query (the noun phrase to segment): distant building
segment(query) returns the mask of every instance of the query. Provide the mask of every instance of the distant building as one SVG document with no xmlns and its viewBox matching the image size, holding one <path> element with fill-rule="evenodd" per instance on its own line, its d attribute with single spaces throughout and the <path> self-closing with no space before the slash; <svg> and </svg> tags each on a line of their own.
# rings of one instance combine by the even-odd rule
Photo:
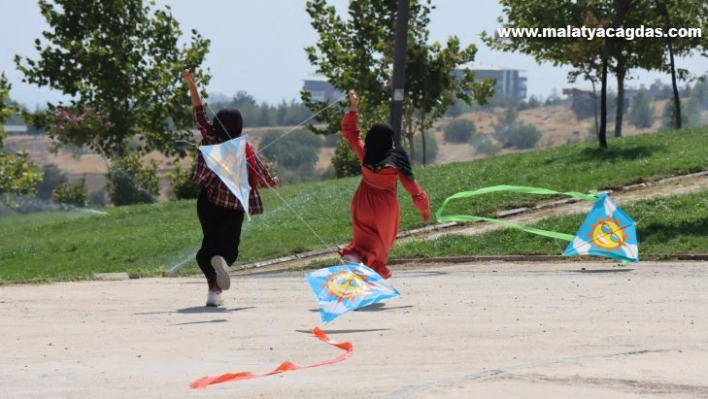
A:
<svg viewBox="0 0 708 399">
<path fill-rule="evenodd" d="M 313 100 L 318 101 L 328 101 L 343 97 L 344 93 L 338 90 L 331 85 L 325 77 L 317 76 L 304 79 L 303 88 L 304 91 L 308 91 L 311 95 Z"/>
<path fill-rule="evenodd" d="M 4 131 L 8 133 L 8 135 L 24 135 L 28 134 L 28 127 L 25 125 L 4 125 L 3 127 Z"/>
<path fill-rule="evenodd" d="M 457 76 L 461 76 L 463 69 L 472 70 L 475 74 L 478 81 L 486 78 L 490 78 L 496 80 L 495 91 L 495 96 L 504 97 L 522 100 L 527 97 L 527 79 L 523 74 L 522 70 L 503 68 L 495 66 L 467 66 L 454 72 Z M 325 101 L 342 97 L 345 94 L 337 90 L 324 77 L 316 76 L 304 79 L 303 90 L 310 92 L 314 100 Z"/>
<path fill-rule="evenodd" d="M 481 80 L 486 78 L 490 78 L 496 80 L 495 91 L 495 96 L 524 100 L 527 96 L 527 77 L 522 75 L 523 70 L 513 69 L 487 65 L 472 65 L 456 70 L 456 75 L 461 76 L 463 70 L 469 70 L 475 73 L 477 80 Z"/>
</svg>

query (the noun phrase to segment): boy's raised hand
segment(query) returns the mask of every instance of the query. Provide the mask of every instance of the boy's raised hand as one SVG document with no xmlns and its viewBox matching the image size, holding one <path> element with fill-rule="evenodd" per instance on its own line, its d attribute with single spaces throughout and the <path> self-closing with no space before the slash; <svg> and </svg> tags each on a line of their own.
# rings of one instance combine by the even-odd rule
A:
<svg viewBox="0 0 708 399">
<path fill-rule="evenodd" d="M 182 76 L 185 81 L 189 86 L 194 85 L 194 77 L 193 73 L 190 68 L 186 68 L 182 70 Z"/>
<path fill-rule="evenodd" d="M 360 99 L 357 93 L 353 89 L 349 91 L 349 96 L 351 111 L 356 112 L 358 112 L 358 107 L 360 100 Z"/>
</svg>

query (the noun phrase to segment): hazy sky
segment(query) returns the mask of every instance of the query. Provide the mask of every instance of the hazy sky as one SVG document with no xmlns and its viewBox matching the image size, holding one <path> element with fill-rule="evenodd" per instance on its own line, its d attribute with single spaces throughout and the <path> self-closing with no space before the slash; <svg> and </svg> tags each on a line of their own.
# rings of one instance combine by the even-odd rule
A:
<svg viewBox="0 0 708 399">
<path fill-rule="evenodd" d="M 248 92 L 258 100 L 273 104 L 298 98 L 302 80 L 314 72 L 306 59 L 304 48 L 316 43 L 316 35 L 305 9 L 305 0 L 212 0 L 206 1 L 184 0 L 156 0 L 159 7 L 169 4 L 183 31 L 188 32 L 194 27 L 213 42 L 205 64 L 211 69 L 213 79 L 207 90 L 211 93 L 222 93 L 230 96 L 240 90 Z M 570 86 L 566 82 L 567 69 L 537 64 L 532 57 L 489 50 L 479 39 L 479 33 L 484 30 L 492 32 L 497 28 L 496 17 L 501 15 L 501 7 L 496 0 L 440 0 L 435 2 L 437 8 L 431 13 L 431 39 L 443 41 L 450 35 L 457 35 L 464 45 L 474 42 L 479 48 L 475 63 L 523 69 L 528 79 L 528 93 L 547 97 L 555 88 L 560 93 L 563 87 Z M 15 54 L 37 58 L 32 43 L 47 27 L 35 0 L 0 0 L 0 39 L 0 72 L 4 71 L 13 86 L 11 93 L 12 98 L 32 108 L 37 104 L 60 100 L 61 94 L 23 83 L 13 61 Z M 697 56 L 687 60 L 679 60 L 678 66 L 702 73 L 708 70 L 708 61 Z M 629 81 L 628 85 L 648 84 L 659 78 L 668 83 L 668 77 L 659 73 L 633 73 L 639 80 Z M 347 0 L 329 0 L 341 9 L 346 9 Z M 581 82 L 576 85 L 587 86 Z"/>
</svg>

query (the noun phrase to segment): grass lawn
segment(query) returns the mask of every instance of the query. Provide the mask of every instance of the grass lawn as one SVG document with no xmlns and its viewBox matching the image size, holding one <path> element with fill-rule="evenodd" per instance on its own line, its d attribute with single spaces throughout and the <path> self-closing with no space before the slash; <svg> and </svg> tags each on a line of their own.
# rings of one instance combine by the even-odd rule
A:
<svg viewBox="0 0 708 399">
<path fill-rule="evenodd" d="M 144 276 L 157 275 L 183 262 L 187 271 L 197 270 L 193 258 L 202 237 L 193 200 L 146 205 L 101 209 L 105 215 L 79 211 L 16 215 L 0 218 L 0 282 L 17 281 L 39 281 L 58 278 L 68 280 L 89 278 L 92 273 L 123 271 Z M 674 175 L 708 170 L 708 128 L 700 128 L 612 139 L 608 150 L 599 149 L 597 143 L 591 142 L 500 156 L 477 161 L 415 168 L 416 178 L 429 194 L 433 213 L 445 198 L 455 193 L 500 184 L 537 186 L 559 191 L 581 191 L 614 189 L 627 185 Z M 315 249 L 330 248 L 347 242 L 350 236 L 349 201 L 360 179 L 356 177 L 315 183 L 287 186 L 273 190 L 263 190 L 266 213 L 244 223 L 239 264 Z M 641 202 L 624 209 L 639 222 L 640 253 L 706 252 L 706 193 L 675 199 Z M 511 254 L 534 253 L 559 254 L 559 244 L 552 240 L 512 231 L 501 231 L 478 237 L 450 237 L 425 243 L 401 243 L 394 248 L 392 257 L 460 255 L 467 254 Z M 497 211 L 529 204 L 550 198 L 510 193 L 496 193 L 450 203 L 446 213 L 491 216 Z M 402 230 L 421 226 L 421 221 L 406 192 L 400 188 Z M 558 218 L 542 222 L 539 227 L 573 234 L 583 217 L 579 216 Z"/>
</svg>

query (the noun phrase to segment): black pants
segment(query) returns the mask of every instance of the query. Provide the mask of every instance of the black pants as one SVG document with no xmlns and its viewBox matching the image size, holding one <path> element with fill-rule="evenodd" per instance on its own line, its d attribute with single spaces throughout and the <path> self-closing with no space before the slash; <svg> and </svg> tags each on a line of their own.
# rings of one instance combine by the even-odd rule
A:
<svg viewBox="0 0 708 399">
<path fill-rule="evenodd" d="M 217 206 L 209 201 L 205 189 L 202 189 L 197 201 L 197 213 L 202 229 L 203 234 L 202 245 L 196 256 L 197 263 L 206 278 L 210 288 L 216 287 L 216 273 L 211 263 L 211 257 L 221 255 L 229 266 L 233 265 L 238 257 L 241 232 L 245 213 L 241 211 Z"/>
</svg>

